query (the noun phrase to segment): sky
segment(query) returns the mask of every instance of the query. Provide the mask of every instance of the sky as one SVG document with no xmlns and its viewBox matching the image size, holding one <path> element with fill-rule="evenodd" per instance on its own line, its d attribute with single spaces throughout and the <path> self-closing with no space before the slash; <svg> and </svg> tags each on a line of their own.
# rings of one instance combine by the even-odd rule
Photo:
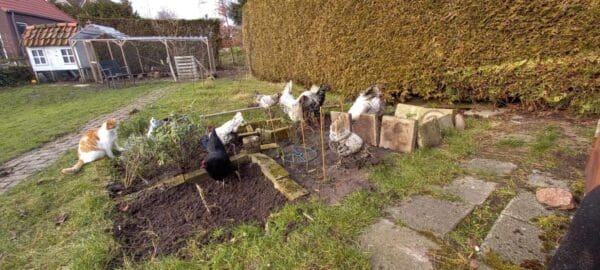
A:
<svg viewBox="0 0 600 270">
<path fill-rule="evenodd" d="M 217 9 L 217 0 L 130 0 L 135 11 L 137 11 L 139 15 L 145 18 L 155 18 L 157 13 L 164 8 L 171 10 L 181 19 L 194 19 L 203 18 L 207 16 L 210 18 L 218 18 Z"/>
</svg>

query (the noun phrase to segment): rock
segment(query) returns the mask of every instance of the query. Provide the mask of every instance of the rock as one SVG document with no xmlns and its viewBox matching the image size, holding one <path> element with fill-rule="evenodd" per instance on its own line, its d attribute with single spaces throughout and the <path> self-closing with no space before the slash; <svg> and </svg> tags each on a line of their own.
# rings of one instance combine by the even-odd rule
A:
<svg viewBox="0 0 600 270">
<path fill-rule="evenodd" d="M 507 110 L 503 109 L 496 109 L 494 110 L 470 110 L 465 112 L 464 114 L 467 116 L 474 116 L 483 118 L 487 119 L 488 118 L 497 116 L 503 114 Z"/>
<path fill-rule="evenodd" d="M 424 122 L 419 122 L 417 141 L 418 146 L 422 148 L 428 148 L 437 146 L 441 144 L 442 138 L 441 130 L 439 122 L 435 117 Z"/>
<path fill-rule="evenodd" d="M 381 127 L 379 147 L 390 149 L 396 151 L 408 153 L 414 150 L 416 146 L 417 129 L 416 128 L 416 121 L 409 119 L 403 119 L 391 116 L 383 116 Z"/>
<path fill-rule="evenodd" d="M 482 205 L 489 196 L 495 189 L 497 185 L 496 183 L 484 181 L 470 176 L 466 176 L 453 181 L 448 187 L 444 187 L 444 191 L 454 195 L 458 196 L 467 203 L 475 205 Z"/>
<path fill-rule="evenodd" d="M 574 204 L 573 196 L 570 191 L 564 188 L 559 188 L 552 187 L 548 188 L 541 188 L 536 191 L 536 197 L 539 202 L 550 206 L 556 208 L 564 210 L 569 210 L 575 208 L 575 202 Z"/>
<path fill-rule="evenodd" d="M 416 232 L 405 227 L 399 226 L 386 219 L 380 219 L 378 222 L 370 226 L 359 238 L 360 247 L 370 254 L 371 265 L 372 269 L 397 269 L 401 270 L 426 269 L 433 269 L 433 264 L 429 255 L 432 250 L 439 249 L 437 244 Z"/>
<path fill-rule="evenodd" d="M 357 120 L 352 123 L 352 132 L 356 133 L 360 137 L 368 144 L 374 146 L 378 146 L 379 135 L 380 125 L 377 115 L 373 114 L 361 114 Z"/>
<path fill-rule="evenodd" d="M 462 202 L 453 202 L 434 198 L 430 196 L 421 196 L 419 195 L 401 203 L 399 206 L 389 207 L 386 210 L 392 217 L 399 220 L 404 224 L 411 228 L 421 231 L 428 231 L 439 237 L 443 237 L 448 233 L 453 230 L 460 221 L 472 211 L 474 205 Z"/>
<path fill-rule="evenodd" d="M 514 164 L 509 162 L 504 162 L 495 160 L 476 158 L 466 164 L 467 169 L 478 171 L 485 173 L 495 174 L 497 175 L 504 176 L 509 174 L 518 167 Z"/>
<path fill-rule="evenodd" d="M 471 259 L 469 263 L 469 268 L 472 269 L 478 269 L 479 267 L 479 262 L 477 260 L 473 259 Z"/>
<path fill-rule="evenodd" d="M 441 130 L 446 130 L 454 127 L 454 110 L 448 109 L 427 108 L 423 107 L 405 104 L 399 103 L 396 108 L 395 116 L 400 118 L 407 119 L 412 119 L 417 120 L 420 124 L 434 118 L 438 119 Z"/>
<path fill-rule="evenodd" d="M 342 121 L 340 124 L 340 128 L 349 129 L 347 130 L 352 131 L 351 118 L 350 113 L 332 111 L 330 113 L 332 123 L 335 121 Z"/>
<path fill-rule="evenodd" d="M 535 195 L 532 193 L 527 191 L 521 190 L 518 195 L 509 202 L 506 207 L 503 211 L 502 214 L 510 216 L 516 219 L 522 220 L 527 222 L 537 217 L 550 215 L 551 211 L 548 210 L 536 200 Z"/>
<path fill-rule="evenodd" d="M 565 181 L 555 179 L 552 175 L 544 173 L 538 171 L 534 171 L 534 173 L 530 175 L 529 175 L 527 183 L 531 186 L 534 187 L 544 188 L 545 187 L 554 187 L 567 188 L 567 182 Z"/>
<path fill-rule="evenodd" d="M 461 114 L 456 114 L 455 119 L 455 127 L 459 130 L 464 130 L 466 128 L 466 124 L 464 118 L 465 117 Z"/>
<path fill-rule="evenodd" d="M 524 260 L 544 260 L 546 255 L 542 252 L 543 244 L 539 237 L 542 232 L 538 227 L 528 222 L 514 218 L 510 216 L 501 214 L 497 221 L 492 227 L 485 239 L 482 245 L 484 252 L 494 252 L 503 259 L 508 261 L 519 266 Z"/>
</svg>

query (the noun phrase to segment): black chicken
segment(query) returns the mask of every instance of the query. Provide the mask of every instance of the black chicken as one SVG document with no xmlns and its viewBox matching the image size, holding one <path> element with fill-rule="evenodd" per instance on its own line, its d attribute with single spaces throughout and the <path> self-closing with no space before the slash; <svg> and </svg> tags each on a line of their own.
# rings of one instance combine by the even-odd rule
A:
<svg viewBox="0 0 600 270">
<path fill-rule="evenodd" d="M 208 154 L 206 158 L 202 163 L 207 172 L 209 176 L 215 180 L 222 181 L 235 170 L 226 151 L 225 147 L 217 135 L 214 128 L 209 136 L 207 147 Z"/>
<path fill-rule="evenodd" d="M 325 84 L 320 86 L 313 85 L 310 90 L 306 91 L 301 94 L 299 98 L 299 102 L 302 107 L 303 114 L 304 119 L 308 120 L 309 124 L 313 120 L 318 118 L 320 113 L 320 107 L 324 104 L 325 100 L 326 92 L 331 90 L 331 86 Z"/>
</svg>

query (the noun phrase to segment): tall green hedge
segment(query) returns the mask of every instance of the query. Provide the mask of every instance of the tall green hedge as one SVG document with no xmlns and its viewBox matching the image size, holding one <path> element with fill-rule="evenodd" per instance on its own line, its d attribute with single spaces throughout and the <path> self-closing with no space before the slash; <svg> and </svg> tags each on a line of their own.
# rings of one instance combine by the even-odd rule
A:
<svg viewBox="0 0 600 270">
<path fill-rule="evenodd" d="M 9 87 L 16 86 L 28 83 L 34 78 L 34 75 L 29 67 L 15 66 L 10 67 L 0 67 L 0 88 L 5 87 Z"/>
<path fill-rule="evenodd" d="M 311 0 L 249 0 L 244 9 L 244 43 L 248 52 L 248 59 L 252 72 L 259 78 L 276 81 L 293 79 L 302 83 L 327 82 L 343 93 L 355 94 L 373 83 L 383 83 L 386 87 L 386 98 L 399 101 L 415 96 L 455 101 L 520 101 L 530 105 L 570 107 L 583 113 L 600 113 L 600 0 L 551 1 L 543 0 L 499 1 L 461 0 L 439 1 L 435 0 L 421 1 L 373 0 L 365 1 Z"/>
</svg>

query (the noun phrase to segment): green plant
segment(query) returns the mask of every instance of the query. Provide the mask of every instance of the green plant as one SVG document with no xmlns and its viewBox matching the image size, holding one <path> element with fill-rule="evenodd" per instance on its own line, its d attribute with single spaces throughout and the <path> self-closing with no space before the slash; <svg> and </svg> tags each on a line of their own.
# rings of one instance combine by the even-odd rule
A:
<svg viewBox="0 0 600 270">
<path fill-rule="evenodd" d="M 32 71 L 29 67 L 21 67 L 20 66 L 16 67 L 0 68 L 0 87 L 8 87 L 20 85 L 27 83 L 34 78 Z"/>
</svg>

